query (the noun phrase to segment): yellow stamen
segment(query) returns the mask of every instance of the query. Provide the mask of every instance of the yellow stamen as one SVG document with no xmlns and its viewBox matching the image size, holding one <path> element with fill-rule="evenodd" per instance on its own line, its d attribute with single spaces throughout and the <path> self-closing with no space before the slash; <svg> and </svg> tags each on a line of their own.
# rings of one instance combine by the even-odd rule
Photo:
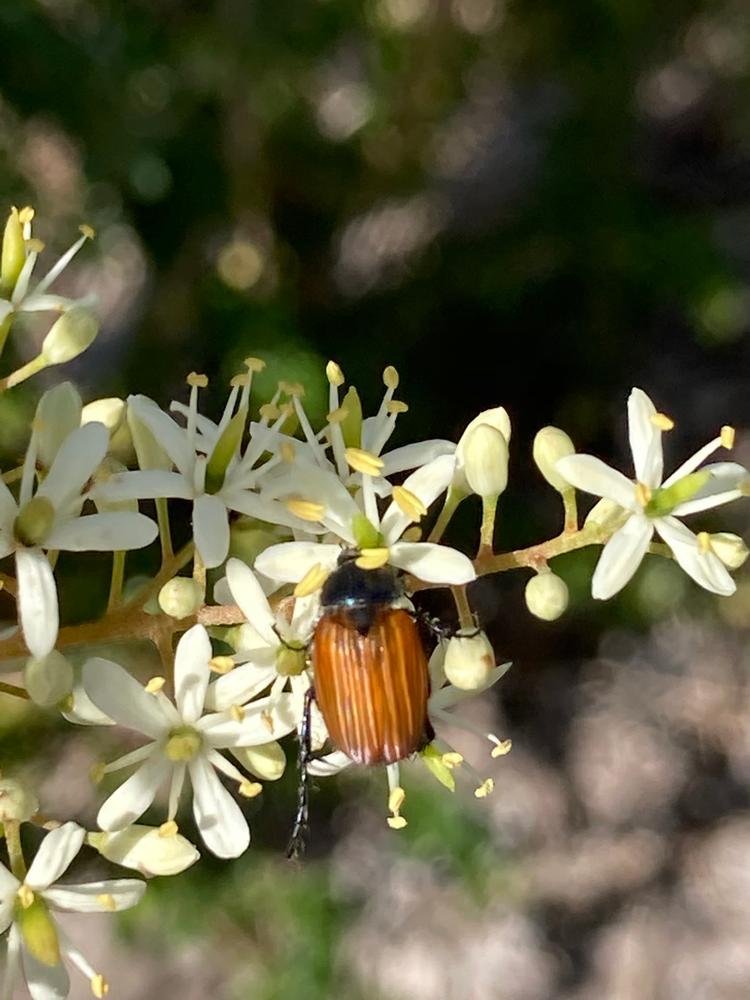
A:
<svg viewBox="0 0 750 1000">
<path fill-rule="evenodd" d="M 396 415 L 408 412 L 409 408 L 408 404 L 402 401 L 396 400 L 391 400 L 387 406 L 386 410 L 389 415 Z"/>
<path fill-rule="evenodd" d="M 301 598 L 309 596 L 319 590 L 329 575 L 329 571 L 325 569 L 318 563 L 312 566 L 301 580 L 296 585 L 293 593 L 295 598 Z"/>
<path fill-rule="evenodd" d="M 234 704 L 229 708 L 230 715 L 233 720 L 238 723 L 243 721 L 245 717 L 245 711 L 240 705 Z"/>
<path fill-rule="evenodd" d="M 231 656 L 217 655 L 212 658 L 209 662 L 210 671 L 220 675 L 224 675 L 228 673 L 234 668 L 235 664 Z"/>
<path fill-rule="evenodd" d="M 240 374 L 235 374 L 230 381 L 230 386 L 235 387 L 244 387 L 250 384 L 250 379 L 248 373 L 242 373 Z"/>
<path fill-rule="evenodd" d="M 400 786 L 396 786 L 391 790 L 388 801 L 388 805 L 389 811 L 395 814 L 399 813 L 400 809 L 404 802 L 406 797 L 404 789 Z"/>
<path fill-rule="evenodd" d="M 355 561 L 356 566 L 365 570 L 373 570 L 381 568 L 387 564 L 388 560 L 389 552 L 388 548 L 371 548 L 362 550 L 360 555 Z"/>
<path fill-rule="evenodd" d="M 94 228 L 88 224 L 82 224 L 78 227 L 80 233 L 88 239 L 92 240 L 96 237 L 96 232 Z"/>
<path fill-rule="evenodd" d="M 17 897 L 21 905 L 25 909 L 30 908 L 33 903 L 35 898 L 33 890 L 29 886 L 24 883 L 19 888 L 17 891 Z"/>
<path fill-rule="evenodd" d="M 259 358 L 250 356 L 244 359 L 244 363 L 248 370 L 255 373 L 262 371 L 266 366 L 266 362 Z"/>
<path fill-rule="evenodd" d="M 400 379 L 396 368 L 392 366 L 387 366 L 383 372 L 383 381 L 386 387 L 394 390 L 398 387 Z"/>
<path fill-rule="evenodd" d="M 37 238 L 31 238 L 26 241 L 26 247 L 29 252 L 33 252 L 40 253 L 45 249 L 45 243 L 41 240 Z"/>
<path fill-rule="evenodd" d="M 90 981 L 90 985 L 93 996 L 98 1000 L 102 1000 L 109 992 L 109 985 L 104 976 L 100 974 L 96 974 Z"/>
<path fill-rule="evenodd" d="M 291 498 L 284 503 L 288 511 L 302 520 L 312 522 L 319 522 L 325 514 L 326 507 L 321 504 L 299 498 Z"/>
<path fill-rule="evenodd" d="M 452 769 L 462 763 L 464 759 L 460 753 L 454 751 L 450 751 L 443 754 L 441 758 L 441 761 L 447 768 Z"/>
<path fill-rule="evenodd" d="M 345 378 L 341 368 L 335 361 L 331 360 L 326 364 L 326 375 L 330 384 L 337 387 L 340 386 L 345 382 Z"/>
<path fill-rule="evenodd" d="M 711 538 L 709 533 L 705 531 L 701 531 L 696 536 L 698 547 L 701 553 L 706 554 L 711 551 Z"/>
<path fill-rule="evenodd" d="M 652 497 L 652 491 L 650 487 L 645 484 L 638 482 L 635 487 L 635 495 L 638 502 L 642 507 L 646 507 Z"/>
<path fill-rule="evenodd" d="M 656 412 L 650 416 L 650 422 L 661 431 L 671 431 L 674 427 L 674 420 L 662 412 Z"/>
<path fill-rule="evenodd" d="M 413 521 L 419 521 L 427 512 L 427 508 L 420 498 L 403 486 L 395 486 L 392 493 L 393 499 L 396 504 L 403 513 Z"/>
<path fill-rule="evenodd" d="M 110 893 L 103 893 L 96 896 L 96 900 L 103 909 L 112 912 L 116 912 L 116 902 L 114 896 Z"/>
<path fill-rule="evenodd" d="M 166 683 L 166 678 L 162 676 L 155 676 L 149 680 L 149 681 L 145 686 L 145 691 L 150 694 L 155 694 L 162 690 Z"/>
<path fill-rule="evenodd" d="M 395 830 L 404 829 L 407 825 L 407 821 L 404 817 L 400 816 L 391 816 L 387 818 L 387 822 L 390 828 Z"/>
<path fill-rule="evenodd" d="M 192 372 L 186 378 L 187 383 L 190 387 L 205 388 L 208 384 L 208 377 L 204 374 Z"/>
<path fill-rule="evenodd" d="M 491 778 L 487 778 L 474 792 L 475 797 L 480 798 L 487 797 L 494 789 L 494 780 Z"/>
<path fill-rule="evenodd" d="M 343 422 L 349 414 L 348 409 L 343 405 L 327 414 L 327 421 L 332 424 L 337 424 Z"/>
<path fill-rule="evenodd" d="M 168 820 L 159 827 L 158 835 L 163 838 L 168 838 L 176 836 L 178 832 L 178 824 L 173 820 Z"/>
<path fill-rule="evenodd" d="M 491 751 L 491 755 L 494 759 L 508 754 L 512 748 L 512 739 L 506 739 L 502 741 L 498 741 Z"/>
<path fill-rule="evenodd" d="M 263 790 L 262 784 L 246 780 L 239 785 L 239 794 L 246 798 L 253 798 L 258 796 Z"/>
<path fill-rule="evenodd" d="M 720 434 L 721 445 L 726 449 L 732 449 L 734 446 L 736 433 L 735 428 L 729 425 L 723 425 Z"/>
<path fill-rule="evenodd" d="M 18 215 L 19 221 L 23 224 L 30 223 L 33 219 L 35 215 L 35 210 L 30 206 L 26 206 L 19 210 Z"/>
<path fill-rule="evenodd" d="M 379 475 L 384 466 L 384 462 L 380 458 L 365 450 L 352 447 L 345 449 L 345 456 L 348 463 L 352 468 L 361 473 L 366 475 L 375 476 Z"/>
<path fill-rule="evenodd" d="M 279 405 L 279 415 L 283 415 L 287 417 L 291 416 L 294 412 L 294 407 L 291 402 L 287 402 Z"/>
<path fill-rule="evenodd" d="M 261 405 L 259 411 L 261 418 L 271 421 L 276 420 L 280 415 L 280 409 L 274 404 L 269 402 Z"/>
<path fill-rule="evenodd" d="M 284 393 L 289 396 L 302 398 L 305 394 L 304 386 L 298 382 L 293 383 L 286 381 L 280 381 L 278 384 L 278 388 Z"/>
</svg>

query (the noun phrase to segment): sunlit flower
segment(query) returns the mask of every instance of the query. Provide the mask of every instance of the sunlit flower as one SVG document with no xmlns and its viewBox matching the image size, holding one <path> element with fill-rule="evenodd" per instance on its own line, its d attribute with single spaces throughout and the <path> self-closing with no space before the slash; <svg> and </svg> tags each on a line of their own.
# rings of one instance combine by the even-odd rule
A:
<svg viewBox="0 0 750 1000">
<path fill-rule="evenodd" d="M 649 397 L 641 389 L 633 388 L 628 401 L 629 437 L 635 471 L 635 482 L 593 456 L 578 454 L 560 459 L 555 467 L 572 486 L 616 503 L 623 511 L 626 519 L 604 547 L 593 577 L 592 593 L 595 598 L 606 599 L 618 592 L 632 577 L 646 553 L 655 531 L 667 543 L 679 565 L 702 587 L 717 594 L 729 595 L 735 592 L 735 584 L 721 560 L 713 550 L 707 533 L 694 534 L 678 518 L 715 507 L 740 497 L 748 480 L 748 471 L 734 463 L 719 463 L 698 468 L 719 447 L 732 448 L 734 437 L 732 428 L 724 427 L 721 434 L 698 451 L 667 478 L 663 479 L 662 431 L 672 429 L 672 421 L 657 410 Z"/>
<path fill-rule="evenodd" d="M 53 570 L 45 551 L 123 551 L 142 547 L 153 541 L 157 533 L 156 523 L 136 512 L 110 512 L 81 516 L 87 484 L 106 455 L 109 435 L 102 424 L 91 423 L 70 433 L 59 447 L 48 473 L 34 493 L 37 435 L 33 433 L 25 460 L 18 501 L 14 498 L 7 485 L 0 478 L 0 559 L 14 552 L 18 585 L 18 609 L 20 622 L 28 648 L 35 657 L 43 658 L 54 648 L 59 623 L 58 600 Z"/>
<path fill-rule="evenodd" d="M 66 958 L 86 976 L 95 997 L 102 998 L 108 990 L 106 979 L 94 970 L 85 958 L 69 941 L 52 916 L 52 912 L 62 911 L 86 913 L 116 912 L 130 908 L 139 902 L 147 886 L 140 879 L 119 879 L 60 885 L 57 881 L 70 865 L 84 842 L 85 830 L 70 821 L 46 835 L 23 881 L 15 877 L 4 865 L 0 864 L 0 933 L 7 933 L 5 972 L 2 993 L 3 998 L 10 998 L 22 975 L 33 1000 L 59 1000 L 69 995 L 70 983 L 62 958 Z"/>
<path fill-rule="evenodd" d="M 210 640 L 204 626 L 196 625 L 181 637 L 176 650 L 174 664 L 175 704 L 163 692 L 164 678 L 155 678 L 144 688 L 118 664 L 98 657 L 87 660 L 83 670 L 84 687 L 93 704 L 117 723 L 149 737 L 151 741 L 101 769 L 104 774 L 137 764 L 139 768 L 102 804 L 97 818 L 100 828 L 109 832 L 121 830 L 133 823 L 151 806 L 159 788 L 169 782 L 168 822 L 174 820 L 185 779 L 189 776 L 193 791 L 193 810 L 196 823 L 207 848 L 220 857 L 237 857 L 249 846 L 250 832 L 240 808 L 218 778 L 217 771 L 238 783 L 240 794 L 251 798 L 262 790 L 260 785 L 250 781 L 218 750 L 264 744 L 294 730 L 299 713 L 289 695 L 260 699 L 245 707 L 233 705 L 229 711 L 204 712 L 213 695 L 208 695 L 212 656 Z"/>
</svg>

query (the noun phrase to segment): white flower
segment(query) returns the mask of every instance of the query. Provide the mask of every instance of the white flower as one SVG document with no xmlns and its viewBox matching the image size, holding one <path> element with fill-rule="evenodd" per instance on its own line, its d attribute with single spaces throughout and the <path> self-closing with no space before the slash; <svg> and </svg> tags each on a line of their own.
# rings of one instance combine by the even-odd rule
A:
<svg viewBox="0 0 750 1000">
<path fill-rule="evenodd" d="M 696 470 L 706 458 L 721 446 L 732 447 L 733 429 L 724 427 L 721 435 L 704 446 L 667 478 L 663 479 L 662 431 L 672 428 L 671 420 L 657 411 L 649 397 L 641 389 L 633 388 L 628 401 L 629 436 L 636 478 L 632 481 L 597 458 L 580 453 L 558 460 L 556 468 L 572 486 L 614 502 L 625 512 L 626 520 L 605 545 L 594 574 L 591 588 L 594 598 L 607 599 L 622 589 L 632 577 L 647 551 L 655 530 L 671 549 L 678 564 L 702 587 L 717 594 L 730 595 L 735 591 L 735 584 L 718 556 L 711 550 L 710 537 L 703 533 L 696 536 L 678 518 L 726 503 L 742 495 L 742 484 L 748 480 L 748 471 L 733 463 L 719 463 Z"/>
<path fill-rule="evenodd" d="M 218 778 L 216 770 L 240 784 L 240 793 L 250 797 L 261 792 L 261 786 L 250 782 L 219 750 L 261 744 L 285 735 L 294 729 L 298 715 L 290 695 L 261 699 L 244 709 L 205 713 L 205 704 L 211 700 L 209 683 L 212 654 L 209 637 L 204 627 L 197 624 L 181 637 L 174 657 L 175 705 L 162 693 L 163 679 L 154 679 L 145 689 L 119 665 L 105 659 L 91 658 L 83 667 L 83 680 L 89 698 L 101 711 L 121 725 L 146 735 L 152 741 L 102 769 L 106 773 L 138 763 L 138 769 L 103 803 L 96 820 L 105 832 L 123 830 L 150 807 L 160 786 L 169 781 L 168 820 L 174 820 L 185 778 L 189 775 L 193 791 L 193 813 L 206 847 L 219 857 L 237 857 L 249 846 L 249 829 L 240 808 Z"/>
<path fill-rule="evenodd" d="M 61 885 L 57 881 L 69 866 L 84 842 L 85 830 L 70 821 L 46 835 L 23 881 L 15 877 L 4 865 L 0 864 L 0 933 L 7 933 L 7 948 L 2 998 L 10 998 L 22 970 L 32 1000 L 61 1000 L 68 995 L 70 987 L 68 974 L 61 960 L 64 955 L 86 976 L 96 997 L 102 997 L 108 990 L 102 974 L 97 974 L 80 952 L 74 948 L 52 917 L 50 912 L 63 911 L 86 913 L 121 911 L 136 906 L 145 892 L 145 883 L 138 879 L 120 879 Z"/>
<path fill-rule="evenodd" d="M 193 501 L 193 528 L 196 547 L 205 565 L 210 568 L 220 565 L 226 558 L 229 547 L 229 510 L 235 511 L 265 521 L 303 530 L 306 524 L 290 514 L 283 505 L 262 500 L 254 491 L 262 477 L 282 459 L 278 454 L 258 465 L 289 412 L 284 410 L 269 427 L 270 413 L 251 427 L 251 436 L 243 451 L 242 436 L 246 425 L 251 378 L 249 374 L 236 378 L 221 420 L 217 426 L 197 411 L 198 389 L 206 384 L 205 376 L 191 375 L 188 380 L 191 387 L 189 408 L 174 407 L 187 415 L 187 427 L 183 428 L 146 396 L 131 396 L 128 400 L 129 413 L 144 425 L 167 454 L 178 471 L 173 472 L 156 469 L 118 473 L 91 491 L 96 500 L 117 501 L 136 499 L 181 498 Z"/>
<path fill-rule="evenodd" d="M 0 558 L 15 553 L 18 588 L 18 613 L 26 644 L 34 657 L 43 658 L 54 648 L 59 622 L 57 591 L 52 568 L 44 550 L 81 551 L 110 551 L 140 548 L 154 540 L 158 531 L 155 523 L 143 515 L 133 512 L 112 512 L 81 516 L 87 484 L 106 455 L 109 435 L 102 424 L 92 423 L 71 432 L 59 447 L 48 473 L 34 493 L 37 434 L 33 433 L 25 460 L 18 502 L 0 478 Z"/>
</svg>

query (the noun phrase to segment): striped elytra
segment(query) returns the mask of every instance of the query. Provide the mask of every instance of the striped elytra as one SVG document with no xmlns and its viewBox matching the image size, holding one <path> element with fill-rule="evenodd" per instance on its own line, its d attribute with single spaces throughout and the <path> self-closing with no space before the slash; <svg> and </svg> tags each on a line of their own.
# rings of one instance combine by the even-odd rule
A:
<svg viewBox="0 0 750 1000">
<path fill-rule="evenodd" d="M 427 715 L 429 688 L 428 662 L 414 618 L 405 610 L 382 605 L 374 609 L 368 628 L 363 629 L 349 609 L 339 607 L 325 612 L 316 628 L 312 653 L 315 696 L 332 741 L 354 761 L 363 764 L 393 763 L 422 748 L 428 740 L 431 730 Z"/>
</svg>

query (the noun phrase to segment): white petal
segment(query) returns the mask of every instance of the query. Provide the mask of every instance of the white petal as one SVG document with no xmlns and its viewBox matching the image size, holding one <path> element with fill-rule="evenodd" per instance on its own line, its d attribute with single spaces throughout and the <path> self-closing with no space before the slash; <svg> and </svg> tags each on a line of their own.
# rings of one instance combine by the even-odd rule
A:
<svg viewBox="0 0 750 1000">
<path fill-rule="evenodd" d="M 290 542 L 271 546 L 263 551 L 256 560 L 254 565 L 256 570 L 266 576 L 279 582 L 297 583 L 317 564 L 328 570 L 335 568 L 341 549 L 340 545 L 324 544 L 313 542 Z"/>
<path fill-rule="evenodd" d="M 211 716 L 204 716 L 197 727 L 203 734 L 208 744 L 214 749 L 224 749 L 234 746 L 253 746 L 268 742 L 272 739 L 279 739 L 296 729 L 300 714 L 299 700 L 290 694 L 282 694 L 256 701 L 247 706 L 242 721 L 236 721 L 221 713 Z"/>
<path fill-rule="evenodd" d="M 133 512 L 110 512 L 75 518 L 56 526 L 45 540 L 45 548 L 67 551 L 93 551 L 110 552 L 137 549 L 150 544 L 158 534 L 158 528 L 155 522 L 141 514 Z"/>
<path fill-rule="evenodd" d="M 328 777 L 336 774 L 352 764 L 352 760 L 347 755 L 341 751 L 335 751 L 323 757 L 312 760 L 307 766 L 308 772 L 312 775 L 320 777 Z"/>
<path fill-rule="evenodd" d="M 43 890 L 56 881 L 67 869 L 83 844 L 86 832 L 83 828 L 72 822 L 68 822 L 47 834 L 41 844 L 28 871 L 25 882 L 33 890 Z"/>
<path fill-rule="evenodd" d="M 709 479 L 697 492 L 693 498 L 677 506 L 672 512 L 674 516 L 678 517 L 719 506 L 745 495 L 744 490 L 750 480 L 750 475 L 746 469 L 737 463 L 729 462 L 713 463 L 703 467 L 701 471 L 709 474 Z"/>
<path fill-rule="evenodd" d="M 205 494 L 196 498 L 193 505 L 193 524 L 195 544 L 207 568 L 213 568 L 220 565 L 226 558 L 229 548 L 230 537 L 227 508 L 223 501 L 217 496 Z"/>
<path fill-rule="evenodd" d="M 128 397 L 128 404 L 136 417 L 144 423 L 160 446 L 169 456 L 173 463 L 188 481 L 192 482 L 193 472 L 196 457 L 194 449 L 190 447 L 186 432 L 170 417 L 160 409 L 154 401 L 142 395 Z"/>
<path fill-rule="evenodd" d="M 72 707 L 63 709 L 61 714 L 70 722 L 77 725 L 89 725 L 96 726 L 117 724 L 112 719 L 95 706 L 87 694 L 81 682 L 77 681 L 74 685 L 71 695 L 73 700 Z"/>
<path fill-rule="evenodd" d="M 233 705 L 244 705 L 268 688 L 277 676 L 275 667 L 259 667 L 252 663 L 248 663 L 235 669 L 220 677 L 209 686 L 206 702 L 206 707 L 217 712 L 223 712 L 229 709 Z"/>
<path fill-rule="evenodd" d="M 180 473 L 156 470 L 118 472 L 95 487 L 90 494 L 93 500 L 112 502 L 136 499 L 177 498 L 190 499 L 193 495 L 193 484 Z"/>
<path fill-rule="evenodd" d="M 212 656 L 210 639 L 204 626 L 197 624 L 184 633 L 177 645 L 174 664 L 175 701 L 183 721 L 189 724 L 194 723 L 200 716 L 203 710 L 205 695 L 210 675 L 209 662 Z"/>
<path fill-rule="evenodd" d="M 411 444 L 397 448 L 381 456 L 384 464 L 381 475 L 387 478 L 393 474 L 427 465 L 440 456 L 453 456 L 457 446 L 451 441 L 435 439 Z M 452 466 L 456 465 L 454 460 Z"/>
<path fill-rule="evenodd" d="M 140 817 L 152 803 L 160 786 L 166 781 L 173 765 L 156 748 L 154 754 L 103 803 L 97 817 L 97 822 L 101 829 L 109 832 L 122 830 Z"/>
<path fill-rule="evenodd" d="M 279 498 L 290 497 L 299 497 L 322 505 L 326 510 L 325 521 L 326 525 L 335 525 L 337 533 L 339 528 L 346 533 L 343 537 L 352 542 L 351 529 L 353 518 L 362 512 L 346 487 L 334 472 L 311 465 L 303 464 L 297 464 L 286 473 L 281 475 L 263 490 L 263 497 Z"/>
<path fill-rule="evenodd" d="M 81 493 L 84 486 L 94 473 L 105 457 L 109 441 L 109 433 L 102 423 L 92 422 L 75 430 L 67 437 L 58 450 L 50 470 L 37 491 L 37 495 L 47 497 L 56 508 L 62 505 Z"/>
<path fill-rule="evenodd" d="M 663 472 L 662 432 L 650 419 L 658 412 L 648 395 L 639 388 L 633 388 L 628 400 L 628 420 L 629 438 L 637 480 L 653 489 L 657 488 L 661 483 Z"/>
<path fill-rule="evenodd" d="M 54 647 L 57 638 L 59 621 L 58 600 L 53 572 L 47 557 L 38 549 L 19 549 L 16 554 L 16 565 L 18 585 L 18 604 L 19 618 L 25 641 L 32 655 L 40 659 L 49 654 Z"/>
<path fill-rule="evenodd" d="M 295 599 L 290 632 L 290 636 L 306 643 L 310 638 L 320 613 L 320 596 L 318 592 L 305 597 Z"/>
<path fill-rule="evenodd" d="M 624 587 L 632 577 L 640 564 L 647 550 L 653 534 L 653 523 L 643 516 L 634 515 L 612 536 L 605 546 L 599 559 L 592 581 L 592 596 L 597 599 L 608 599 Z"/>
<path fill-rule="evenodd" d="M 146 691 L 140 683 L 118 664 L 100 657 L 92 657 L 83 664 L 82 677 L 85 690 L 94 705 L 119 724 L 137 732 L 141 732 L 153 739 L 160 739 L 175 722 L 179 722 L 176 711 L 173 718 L 168 717 L 162 702 Z"/>
<path fill-rule="evenodd" d="M 434 708 L 441 709 L 449 708 L 477 695 L 483 691 L 487 690 L 500 680 L 507 672 L 513 664 L 509 661 L 498 665 L 490 672 L 482 683 L 477 688 L 469 690 L 460 689 L 448 684 L 434 691 L 430 696 L 428 703 L 430 710 Z"/>
<path fill-rule="evenodd" d="M 21 949 L 21 939 L 20 930 L 17 924 L 13 924 L 10 928 L 6 941 L 5 964 L 2 986 L 0 990 L 0 1000 L 12 1000 L 20 969 Z"/>
<path fill-rule="evenodd" d="M 5 866 L 0 863 L 0 934 L 4 933 L 13 920 L 13 915 L 16 893 L 20 885 L 19 881 Z"/>
<path fill-rule="evenodd" d="M 432 461 L 407 477 L 402 486 L 418 497 L 427 508 L 450 486 L 454 474 L 455 462 L 453 455 L 444 455 Z M 396 541 L 411 522 L 410 518 L 403 513 L 394 501 L 388 508 L 381 522 L 381 530 L 387 545 Z"/>
<path fill-rule="evenodd" d="M 0 480 L 0 524 L 5 525 L 10 529 L 18 512 L 18 507 L 14 498 L 10 490 L 1 477 Z"/>
<path fill-rule="evenodd" d="M 736 586 L 726 567 L 714 553 L 701 551 L 696 537 L 689 529 L 674 517 L 658 518 L 656 525 L 658 533 L 671 549 L 678 564 L 695 582 L 708 591 L 724 596 L 729 596 L 735 592 Z"/>
<path fill-rule="evenodd" d="M 68 974 L 62 962 L 53 966 L 49 966 L 37 960 L 23 945 L 21 950 L 24 974 L 29 993 L 33 1000 L 64 1000 L 68 995 L 70 987 Z"/>
<path fill-rule="evenodd" d="M 145 891 L 146 883 L 138 879 L 104 880 L 83 884 L 67 884 L 63 886 L 53 886 L 43 893 L 44 898 L 55 909 L 85 913 L 119 911 L 131 908 L 139 902 Z"/>
<path fill-rule="evenodd" d="M 195 820 L 207 848 L 219 858 L 232 858 L 240 856 L 249 846 L 250 832 L 245 818 L 236 802 L 222 784 L 211 766 L 203 756 L 199 755 L 189 765 L 190 775 L 193 787 L 193 808 Z"/>
<path fill-rule="evenodd" d="M 462 553 L 447 546 L 423 542 L 408 543 L 398 542 L 390 547 L 388 560 L 391 564 L 408 572 L 424 582 L 456 585 L 468 583 L 477 577 L 470 559 Z"/>
<path fill-rule="evenodd" d="M 582 454 L 576 454 L 560 459 L 556 464 L 557 471 L 572 485 L 585 492 L 612 500 L 627 510 L 635 511 L 637 507 L 634 485 L 624 475 L 593 456 Z"/>
<path fill-rule="evenodd" d="M 232 510 L 271 524 L 276 524 L 296 530 L 303 530 L 308 531 L 315 530 L 315 525 L 304 521 L 290 513 L 284 505 L 276 500 L 263 498 L 247 489 L 240 489 L 232 488 L 231 483 L 220 491 L 220 497 L 227 507 Z"/>
<path fill-rule="evenodd" d="M 276 647 L 280 642 L 274 630 L 275 618 L 262 588 L 255 575 L 249 567 L 238 559 L 233 558 L 228 561 L 226 569 L 227 580 L 234 600 L 239 606 L 248 621 L 269 646 Z"/>
</svg>

